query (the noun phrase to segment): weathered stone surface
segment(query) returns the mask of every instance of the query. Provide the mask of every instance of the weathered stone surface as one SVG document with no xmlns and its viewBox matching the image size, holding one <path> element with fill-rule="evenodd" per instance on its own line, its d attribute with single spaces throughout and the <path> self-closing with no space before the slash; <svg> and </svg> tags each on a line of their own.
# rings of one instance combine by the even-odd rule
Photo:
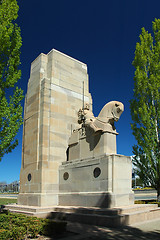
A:
<svg viewBox="0 0 160 240">
<path fill-rule="evenodd" d="M 92 99 L 88 89 L 88 77 L 86 64 L 80 62 L 55 50 L 53 50 L 46 55 L 42 54 L 31 64 L 31 75 L 28 84 L 28 88 L 25 103 L 23 136 L 22 159 L 22 166 L 20 176 L 20 193 L 18 199 L 18 205 L 24 205 L 44 208 L 42 207 L 61 205 L 92 207 L 109 208 L 133 204 L 134 198 L 131 188 L 131 178 L 132 166 L 130 157 L 117 155 L 116 144 L 116 137 L 117 133 L 114 124 L 119 118 L 124 109 L 123 103 L 115 101 L 110 102 L 104 106 L 97 118 L 92 114 Z M 83 85 L 84 87 L 84 97 L 83 94 Z M 78 124 L 82 124 L 81 128 Z"/>
<path fill-rule="evenodd" d="M 66 161 L 66 150 L 68 146 L 68 140 L 71 133 L 71 129 L 77 128 L 77 111 L 82 105 L 83 82 L 84 80 L 85 92 L 85 100 L 92 105 L 92 101 L 91 96 L 88 90 L 88 82 L 87 65 L 53 49 L 52 51 L 47 54 L 40 54 L 34 61 L 31 66 L 31 71 L 25 103 L 23 136 L 22 159 L 22 164 L 20 176 L 20 194 L 17 202 L 22 205 L 46 206 L 58 204 L 58 189 L 59 183 L 58 168 L 62 161 Z M 28 180 L 28 175 L 31 174 L 31 180 Z"/>
<path fill-rule="evenodd" d="M 109 155 L 105 155 L 94 158 L 92 157 L 88 159 L 80 160 L 69 161 L 64 163 L 60 166 L 60 184 L 59 201 L 59 205 L 75 206 L 96 207 L 109 208 L 127 205 L 130 205 L 134 203 L 134 194 L 131 189 L 131 174 L 132 166 L 130 157 L 115 154 Z"/>
<path fill-rule="evenodd" d="M 76 160 L 81 159 L 81 160 L 89 158 L 95 158 L 100 156 L 104 154 L 115 154 L 117 153 L 116 142 L 116 133 L 111 133 L 105 132 L 102 134 L 93 135 L 85 136 L 81 136 L 81 135 L 80 131 L 75 131 L 69 140 L 69 154 L 68 161 Z"/>
</svg>

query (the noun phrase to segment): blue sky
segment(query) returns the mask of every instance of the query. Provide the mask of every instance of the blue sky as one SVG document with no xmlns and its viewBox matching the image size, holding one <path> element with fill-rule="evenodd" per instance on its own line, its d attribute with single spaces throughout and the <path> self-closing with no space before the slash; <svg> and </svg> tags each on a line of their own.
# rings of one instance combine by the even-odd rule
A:
<svg viewBox="0 0 160 240">
<path fill-rule="evenodd" d="M 70 56 L 87 64 L 88 66 L 90 93 L 91 92 L 93 99 L 93 108 L 95 116 L 97 116 L 104 104 L 112 100 L 117 100 L 123 102 L 125 106 L 125 110 L 116 126 L 119 135 L 117 138 L 117 152 L 126 155 L 132 155 L 132 147 L 135 142 L 130 126 L 131 121 L 129 105 L 129 101 L 132 97 L 133 93 L 133 83 L 134 69 L 132 65 L 136 43 L 139 39 L 142 26 L 151 33 L 152 29 L 152 22 L 156 18 L 160 18 L 160 0 L 111 0 L 101 0 L 97 1 L 93 0 L 44 0 L 19 0 L 19 17 L 17 21 L 21 29 L 23 43 L 22 47 L 21 62 L 22 77 L 18 84 L 26 94 L 30 70 L 30 63 L 41 53 L 47 53 L 54 48 Z M 6 181 L 9 183 L 19 178 L 21 163 L 22 126 L 18 134 L 19 145 L 12 153 L 5 155 L 0 163 L 0 181 Z"/>
</svg>

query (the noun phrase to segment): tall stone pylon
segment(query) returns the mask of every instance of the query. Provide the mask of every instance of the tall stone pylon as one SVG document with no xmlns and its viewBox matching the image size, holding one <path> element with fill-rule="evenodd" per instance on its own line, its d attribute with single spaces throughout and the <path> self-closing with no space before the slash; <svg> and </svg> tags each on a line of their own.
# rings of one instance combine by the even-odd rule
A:
<svg viewBox="0 0 160 240">
<path fill-rule="evenodd" d="M 78 127 L 77 118 L 77 111 L 82 107 L 83 97 L 83 81 L 84 83 L 84 100 L 92 105 L 92 99 L 88 87 L 88 82 L 87 65 L 68 56 L 54 49 L 47 54 L 41 54 L 35 59 L 31 65 L 31 69 L 30 78 L 28 84 L 28 88 L 25 100 L 23 135 L 22 158 L 22 163 L 20 175 L 20 192 L 18 198 L 18 205 L 38 206 L 41 207 L 58 205 L 59 181 L 59 165 L 64 161 L 66 161 L 66 152 L 68 144 L 68 140 L 72 130 L 73 129 Z"/>
</svg>

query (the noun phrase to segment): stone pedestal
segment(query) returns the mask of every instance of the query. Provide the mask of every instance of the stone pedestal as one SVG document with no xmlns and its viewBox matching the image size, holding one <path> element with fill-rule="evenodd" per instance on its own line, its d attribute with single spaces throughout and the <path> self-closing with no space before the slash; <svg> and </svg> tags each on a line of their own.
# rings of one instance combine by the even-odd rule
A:
<svg viewBox="0 0 160 240">
<path fill-rule="evenodd" d="M 81 129 L 73 132 L 69 140 L 68 159 L 68 161 L 78 160 L 82 159 L 81 160 L 89 158 L 95 158 L 107 153 L 108 154 L 115 154 L 117 153 L 116 140 L 116 135 L 119 133 L 113 132 L 104 132 L 96 135 L 87 133 L 86 131 L 86 135 L 82 135 L 82 131 Z"/>
<path fill-rule="evenodd" d="M 109 208 L 129 205 L 134 204 L 134 194 L 131 189 L 132 169 L 131 158 L 126 156 L 114 154 L 110 155 L 104 155 L 94 158 L 96 159 L 91 158 L 87 159 L 71 161 L 62 163 L 60 167 L 60 186 L 59 201 L 59 205 L 74 206 L 94 207 Z"/>
<path fill-rule="evenodd" d="M 59 181 L 59 165 L 66 160 L 66 152 L 68 145 L 68 140 L 72 130 L 78 127 L 77 120 L 77 109 L 82 108 L 83 92 L 83 81 L 84 83 L 84 100 L 88 102 L 92 105 L 92 100 L 88 88 L 88 82 L 87 65 L 53 49 L 52 51 L 47 54 L 42 54 L 35 59 L 31 66 L 31 72 L 25 101 L 23 135 L 22 162 L 20 177 L 20 193 L 18 199 L 18 204 L 32 206 L 45 206 L 58 205 Z"/>
</svg>

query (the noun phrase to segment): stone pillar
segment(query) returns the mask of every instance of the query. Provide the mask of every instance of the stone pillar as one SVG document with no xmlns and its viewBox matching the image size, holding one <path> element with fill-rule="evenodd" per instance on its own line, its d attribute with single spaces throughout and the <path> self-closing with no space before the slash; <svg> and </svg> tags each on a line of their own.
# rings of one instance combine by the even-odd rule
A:
<svg viewBox="0 0 160 240">
<path fill-rule="evenodd" d="M 92 106 L 92 99 L 88 87 L 88 82 L 87 65 L 53 49 L 47 54 L 40 54 L 31 65 L 31 70 L 27 93 L 25 100 L 24 119 L 23 135 L 22 158 L 22 164 L 20 176 L 20 193 L 18 199 L 18 205 L 41 206 L 47 206 L 58 205 L 59 182 L 58 169 L 61 162 L 66 161 L 66 152 L 68 144 L 68 140 L 72 130 L 73 129 L 78 127 L 77 118 L 77 110 L 82 107 L 83 93 L 83 83 L 84 81 L 85 97 L 85 101 L 90 103 Z"/>
</svg>

